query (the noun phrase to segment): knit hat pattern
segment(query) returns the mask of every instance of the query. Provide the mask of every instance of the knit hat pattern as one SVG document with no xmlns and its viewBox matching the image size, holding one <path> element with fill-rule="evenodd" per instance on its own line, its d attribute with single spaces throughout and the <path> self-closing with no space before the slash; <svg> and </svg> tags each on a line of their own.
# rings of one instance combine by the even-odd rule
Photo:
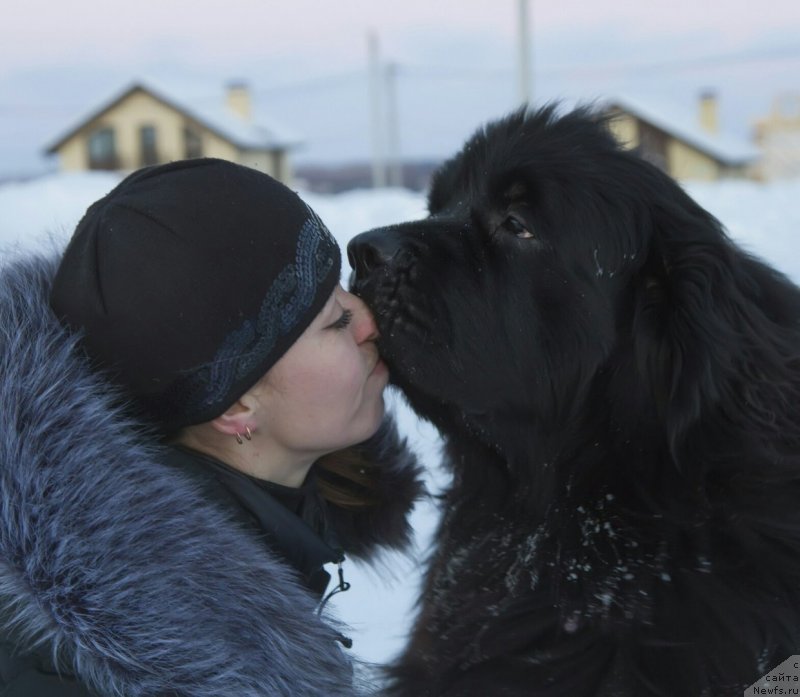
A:
<svg viewBox="0 0 800 697">
<path fill-rule="evenodd" d="M 69 243 L 55 277 L 50 300 L 54 312 L 68 327 L 82 334 L 82 345 L 92 363 L 121 386 L 141 415 L 165 432 L 213 419 L 224 412 L 280 359 L 320 311 L 339 281 L 341 262 L 338 245 L 317 215 L 292 190 L 261 172 L 222 160 L 203 158 L 139 169 L 87 210 Z"/>
</svg>

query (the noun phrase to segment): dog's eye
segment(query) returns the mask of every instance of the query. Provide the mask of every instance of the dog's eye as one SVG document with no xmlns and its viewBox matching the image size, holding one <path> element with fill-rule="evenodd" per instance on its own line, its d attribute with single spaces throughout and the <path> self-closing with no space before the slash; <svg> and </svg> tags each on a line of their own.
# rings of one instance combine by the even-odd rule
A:
<svg viewBox="0 0 800 697">
<path fill-rule="evenodd" d="M 529 239 L 535 237 L 527 228 L 525 223 L 518 217 L 514 215 L 508 215 L 501 224 L 502 227 L 520 239 Z"/>
</svg>

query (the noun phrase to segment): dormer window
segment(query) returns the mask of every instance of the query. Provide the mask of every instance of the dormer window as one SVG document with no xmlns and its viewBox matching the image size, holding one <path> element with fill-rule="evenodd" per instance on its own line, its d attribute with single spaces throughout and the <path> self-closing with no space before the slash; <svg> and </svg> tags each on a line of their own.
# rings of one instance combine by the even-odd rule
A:
<svg viewBox="0 0 800 697">
<path fill-rule="evenodd" d="M 88 137 L 88 150 L 89 168 L 93 170 L 113 170 L 118 168 L 118 160 L 116 151 L 115 136 L 114 129 L 107 127 L 103 127 L 94 130 Z"/>
<path fill-rule="evenodd" d="M 140 165 L 145 166 L 154 165 L 159 163 L 157 148 L 156 132 L 156 128 L 151 125 L 140 126 L 139 133 Z"/>
<path fill-rule="evenodd" d="M 189 126 L 185 127 L 183 132 L 184 138 L 184 157 L 187 159 L 198 158 L 203 156 L 202 140 L 200 133 Z"/>
</svg>

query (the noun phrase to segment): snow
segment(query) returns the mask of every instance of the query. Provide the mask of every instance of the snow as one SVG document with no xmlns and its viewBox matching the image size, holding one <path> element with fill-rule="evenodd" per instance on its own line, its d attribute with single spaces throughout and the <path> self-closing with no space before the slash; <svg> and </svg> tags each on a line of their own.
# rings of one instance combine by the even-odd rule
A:
<svg viewBox="0 0 800 697">
<path fill-rule="evenodd" d="M 57 248 L 67 240 L 75 226 L 89 205 L 109 191 L 121 178 L 116 173 L 93 173 L 55 174 L 20 183 L 10 183 L 0 186 L 0 248 L 4 251 L 15 248 L 41 251 Z"/>
<path fill-rule="evenodd" d="M 686 186 L 687 191 L 704 207 L 715 215 L 726 227 L 730 236 L 747 251 L 763 259 L 791 277 L 796 283 L 800 282 L 800 179 L 776 181 L 768 185 L 744 181 L 732 181 L 717 185 L 708 183 Z"/>
<path fill-rule="evenodd" d="M 380 569 L 372 570 L 348 561 L 345 566 L 345 577 L 352 585 L 351 591 L 335 595 L 329 603 L 336 615 L 349 625 L 355 654 L 366 661 L 383 663 L 402 649 L 413 614 L 421 571 L 437 516 L 431 500 L 419 505 L 411 518 L 417 535 L 416 548 L 409 557 L 386 556 Z M 800 256 L 797 252 L 797 236 L 800 231 L 800 180 L 779 182 L 767 185 L 743 181 L 688 185 L 687 191 L 724 223 L 735 240 L 800 283 Z M 65 241 L 87 206 L 114 186 L 120 176 L 108 173 L 54 174 L 30 182 L 0 185 L 0 251 L 56 249 Z M 424 196 L 399 189 L 355 191 L 331 196 L 302 194 L 327 224 L 343 247 L 354 234 L 372 227 L 414 219 L 424 216 Z M 445 479 L 437 469 L 440 442 L 432 426 L 417 419 L 398 396 L 391 392 L 387 400 L 397 416 L 400 427 L 429 470 L 429 487 L 433 493 L 440 489 Z"/>
</svg>

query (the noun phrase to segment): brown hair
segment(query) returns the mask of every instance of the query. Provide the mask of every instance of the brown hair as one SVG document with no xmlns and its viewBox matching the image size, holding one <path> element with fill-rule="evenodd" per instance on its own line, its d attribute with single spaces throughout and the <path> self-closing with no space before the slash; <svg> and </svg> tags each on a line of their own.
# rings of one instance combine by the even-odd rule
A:
<svg viewBox="0 0 800 697">
<path fill-rule="evenodd" d="M 334 505 L 351 510 L 356 510 L 376 506 L 381 501 L 378 492 L 378 467 L 367 458 L 363 449 L 353 446 L 324 456 L 316 461 L 317 481 L 320 492 L 325 499 Z"/>
</svg>

